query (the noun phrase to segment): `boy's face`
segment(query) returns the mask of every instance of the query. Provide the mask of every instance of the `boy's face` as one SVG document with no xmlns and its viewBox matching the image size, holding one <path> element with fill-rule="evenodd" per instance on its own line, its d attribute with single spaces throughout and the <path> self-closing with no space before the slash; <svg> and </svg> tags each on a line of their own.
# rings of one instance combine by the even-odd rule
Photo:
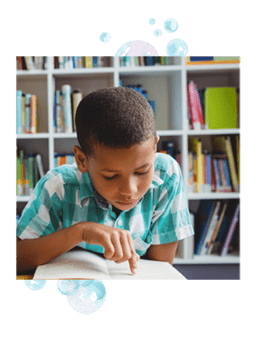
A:
<svg viewBox="0 0 270 342">
<path fill-rule="evenodd" d="M 73 148 L 79 170 L 84 173 L 88 171 L 94 186 L 98 193 L 118 209 L 123 210 L 128 210 L 133 208 L 149 189 L 153 179 L 156 148 L 158 140 L 158 136 L 154 145 L 152 137 L 143 143 L 135 145 L 130 148 L 110 148 L 99 144 L 95 146 L 95 157 L 86 159 L 84 154 L 77 145 Z"/>
</svg>

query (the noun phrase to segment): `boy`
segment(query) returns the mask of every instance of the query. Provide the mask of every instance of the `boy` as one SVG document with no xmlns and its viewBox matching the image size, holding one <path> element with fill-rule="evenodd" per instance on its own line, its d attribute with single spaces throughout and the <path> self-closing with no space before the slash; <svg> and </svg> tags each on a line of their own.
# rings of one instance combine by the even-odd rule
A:
<svg viewBox="0 0 270 342">
<path fill-rule="evenodd" d="M 76 112 L 76 128 L 79 145 L 73 148 L 76 164 L 62 166 L 48 172 L 38 183 L 22 215 L 17 227 L 17 269 L 19 273 L 33 270 L 39 265 L 47 263 L 78 245 L 85 249 L 104 254 L 105 258 L 121 263 L 128 260 L 131 272 L 136 273 L 137 261 L 141 256 L 155 260 L 173 262 L 178 240 L 194 234 L 184 194 L 182 176 L 178 163 L 172 158 L 163 154 L 156 154 L 158 140 L 152 108 L 144 97 L 134 90 L 123 87 L 102 89 L 91 93 L 80 102 Z"/>
</svg>

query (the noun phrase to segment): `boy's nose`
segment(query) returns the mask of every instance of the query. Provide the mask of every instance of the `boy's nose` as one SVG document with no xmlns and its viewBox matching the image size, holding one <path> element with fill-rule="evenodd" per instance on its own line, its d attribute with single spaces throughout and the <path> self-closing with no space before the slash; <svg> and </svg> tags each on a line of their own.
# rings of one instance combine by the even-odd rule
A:
<svg viewBox="0 0 270 342">
<path fill-rule="evenodd" d="M 121 195 L 129 198 L 132 199 L 137 192 L 137 184 L 135 180 L 130 180 L 122 182 L 119 188 L 119 191 Z"/>
</svg>

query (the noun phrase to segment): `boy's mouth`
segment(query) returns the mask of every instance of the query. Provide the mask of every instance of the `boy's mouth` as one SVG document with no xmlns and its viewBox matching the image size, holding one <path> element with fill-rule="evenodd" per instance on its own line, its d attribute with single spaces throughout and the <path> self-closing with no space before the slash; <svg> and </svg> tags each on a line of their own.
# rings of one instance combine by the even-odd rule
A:
<svg viewBox="0 0 270 342">
<path fill-rule="evenodd" d="M 129 202 L 121 202 L 117 201 L 118 204 L 123 205 L 131 205 L 137 202 L 139 200 L 132 200 Z"/>
</svg>

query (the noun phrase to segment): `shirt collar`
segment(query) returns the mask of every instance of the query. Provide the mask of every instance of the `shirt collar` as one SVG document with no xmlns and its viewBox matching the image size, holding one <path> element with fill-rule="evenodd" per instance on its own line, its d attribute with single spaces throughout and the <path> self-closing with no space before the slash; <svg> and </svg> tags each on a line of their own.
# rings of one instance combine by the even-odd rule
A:
<svg viewBox="0 0 270 342">
<path fill-rule="evenodd" d="M 94 187 L 91 181 L 91 179 L 88 170 L 86 173 L 82 173 L 80 184 L 79 193 L 80 199 L 80 203 L 82 206 L 82 202 L 85 198 L 94 197 L 98 205 L 103 209 L 107 209 L 111 207 L 111 204 L 104 198 L 100 195 Z M 165 182 L 156 174 L 154 174 L 152 182 L 150 186 L 150 189 L 157 188 Z M 143 198 L 138 202 L 139 203 L 141 202 Z"/>
</svg>

